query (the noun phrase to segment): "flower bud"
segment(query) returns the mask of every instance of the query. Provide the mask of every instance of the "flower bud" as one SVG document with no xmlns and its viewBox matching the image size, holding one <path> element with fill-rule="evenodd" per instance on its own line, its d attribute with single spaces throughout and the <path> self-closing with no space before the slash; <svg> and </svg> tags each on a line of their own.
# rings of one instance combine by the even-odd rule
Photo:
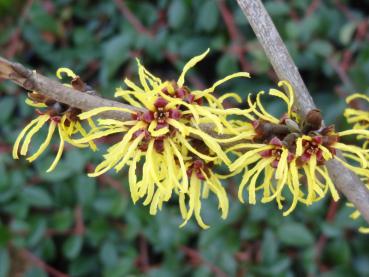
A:
<svg viewBox="0 0 369 277">
<path fill-rule="evenodd" d="M 314 110 L 310 110 L 307 115 L 305 120 L 306 124 L 310 126 L 311 130 L 316 130 L 320 129 L 320 128 L 322 124 L 322 116 L 320 110 L 316 109 L 312 109 Z"/>
</svg>

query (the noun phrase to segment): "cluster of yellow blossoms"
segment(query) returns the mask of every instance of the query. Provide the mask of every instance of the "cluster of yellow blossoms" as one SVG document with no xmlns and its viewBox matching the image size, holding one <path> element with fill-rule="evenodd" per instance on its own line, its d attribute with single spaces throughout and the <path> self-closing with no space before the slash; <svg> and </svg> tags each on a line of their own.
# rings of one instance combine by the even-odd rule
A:
<svg viewBox="0 0 369 277">
<path fill-rule="evenodd" d="M 249 78 L 249 74 L 245 72 L 234 73 L 222 79 L 209 88 L 202 90 L 192 90 L 185 85 L 186 73 L 207 55 L 208 51 L 191 59 L 185 66 L 177 81 L 163 81 L 151 73 L 137 60 L 140 86 L 125 78 L 127 89 L 117 88 L 115 95 L 134 108 L 103 107 L 84 112 L 43 97 L 35 92 L 29 95 L 28 104 L 47 108 L 39 117 L 26 126 L 15 143 L 13 155 L 17 159 L 20 141 L 25 137 L 20 154 L 26 155 L 32 136 L 49 121 L 49 130 L 46 140 L 28 160 L 32 162 L 43 152 L 50 143 L 54 130 L 58 128 L 61 142 L 57 156 L 49 171 L 54 168 L 62 153 L 64 140 L 77 147 L 89 147 L 96 150 L 94 140 L 113 134 L 120 137 L 119 141 L 108 148 L 101 162 L 89 176 L 96 177 L 113 169 L 118 172 L 127 168 L 130 192 L 134 203 L 142 199 L 144 205 L 150 205 L 150 214 L 156 214 L 166 202 L 174 197 L 178 202 L 184 226 L 193 215 L 202 228 L 208 228 L 201 216 L 201 203 L 211 192 L 217 197 L 222 218 L 227 218 L 229 206 L 227 194 L 221 180 L 243 172 L 238 194 L 240 201 L 244 203 L 244 191 L 247 186 L 249 203 L 254 205 L 258 197 L 257 192 L 262 190 L 261 202 L 276 201 L 281 210 L 287 202 L 289 206 L 284 212 L 284 216 L 290 214 L 299 203 L 309 205 L 321 199 L 329 192 L 336 201 L 339 196 L 324 164 L 331 159 L 336 159 L 366 180 L 369 176 L 368 156 L 366 148 L 346 144 L 340 141 L 342 136 L 357 135 L 361 138 L 368 138 L 367 124 L 362 129 L 363 117 L 352 111 L 346 110 L 349 121 L 357 123 L 352 130 L 336 132 L 333 126 L 323 127 L 319 110 L 312 110 L 303 122 L 294 111 L 294 91 L 287 81 L 278 82 L 279 89 L 270 89 L 268 95 L 282 100 L 287 105 L 286 112 L 280 118 L 270 114 L 264 107 L 261 101 L 263 90 L 254 97 L 249 95 L 247 99 L 248 109 L 224 108 L 223 102 L 230 97 L 241 103 L 240 97 L 234 93 L 227 93 L 218 98 L 212 93 L 222 84 L 230 79 L 242 77 Z M 113 110 L 132 114 L 130 121 L 102 117 L 104 112 Z M 62 68 L 57 75 L 64 72 L 73 79 L 71 85 L 81 91 L 85 91 L 84 83 L 70 70 Z M 225 165 L 228 171 L 225 176 L 218 173 L 220 165 Z M 336 156 L 338 150 L 343 152 L 348 162 Z M 87 132 L 80 121 L 86 121 L 90 128 Z M 203 130 L 213 129 L 213 135 Z"/>
<path fill-rule="evenodd" d="M 350 96 L 346 99 L 347 104 L 353 106 L 344 110 L 344 115 L 348 123 L 353 125 L 353 129 L 358 131 L 357 139 L 362 142 L 362 149 L 368 149 L 369 141 L 369 113 L 368 109 L 369 101 L 369 97 L 365 95 L 356 93 Z M 369 179 L 368 175 L 363 175 L 361 179 L 369 190 Z M 351 218 L 356 219 L 360 217 L 360 212 L 356 210 L 351 214 Z M 360 227 L 359 231 L 363 233 L 369 234 L 369 227 Z M 369 152 L 366 152 L 366 159 L 369 160 Z M 350 202 L 348 205 L 352 207 L 353 206 Z"/>
</svg>

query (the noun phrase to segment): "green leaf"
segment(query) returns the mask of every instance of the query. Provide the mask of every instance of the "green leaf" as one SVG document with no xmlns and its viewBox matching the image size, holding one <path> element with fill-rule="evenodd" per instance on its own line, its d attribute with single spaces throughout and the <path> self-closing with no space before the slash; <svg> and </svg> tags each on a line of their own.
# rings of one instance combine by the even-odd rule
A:
<svg viewBox="0 0 369 277">
<path fill-rule="evenodd" d="M 309 46 L 309 50 L 313 53 L 314 53 L 320 56 L 327 57 L 333 52 L 333 48 L 331 44 L 325 41 L 321 40 L 314 40 Z"/>
<path fill-rule="evenodd" d="M 116 246 L 110 242 L 105 242 L 101 248 L 100 253 L 100 259 L 102 262 L 106 267 L 110 267 L 115 266 L 118 260 L 118 256 L 116 248 Z"/>
<path fill-rule="evenodd" d="M 278 243 L 274 233 L 270 230 L 269 229 L 264 232 L 264 234 L 261 246 L 261 253 L 262 261 L 266 264 L 270 264 L 274 263 L 278 255 Z"/>
<path fill-rule="evenodd" d="M 265 7 L 271 16 L 281 16 L 286 15 L 289 13 L 290 9 L 289 5 L 286 3 L 282 2 L 270 1 L 265 4 Z"/>
<path fill-rule="evenodd" d="M 11 115 L 13 111 L 15 106 L 15 102 L 13 98 L 14 97 L 1 97 L 0 104 L 0 123 L 6 123 Z"/>
<path fill-rule="evenodd" d="M 79 255 L 82 248 L 83 241 L 83 237 L 79 235 L 69 237 L 64 243 L 63 246 L 63 255 L 69 259 L 73 259 L 77 257 Z"/>
<path fill-rule="evenodd" d="M 348 22 L 348 23 L 344 25 L 341 29 L 339 36 L 340 42 L 344 45 L 348 45 L 351 40 L 353 36 L 357 26 L 357 23 L 355 22 Z"/>
<path fill-rule="evenodd" d="M 27 270 L 23 277 L 46 277 L 48 276 L 46 272 L 44 270 L 40 268 L 35 266 L 30 266 L 32 267 L 27 268 Z"/>
<path fill-rule="evenodd" d="M 32 186 L 34 187 L 26 187 L 22 190 L 22 194 L 21 195 L 25 202 L 32 206 L 39 207 L 48 207 L 52 206 L 52 200 L 50 196 L 45 190 L 40 187 L 36 187 Z"/>
<path fill-rule="evenodd" d="M 341 265 L 345 264 L 349 265 L 351 261 L 351 253 L 350 248 L 346 240 L 336 240 L 331 242 L 327 245 L 325 253 L 327 258 L 332 262 L 335 264 Z"/>
<path fill-rule="evenodd" d="M 93 203 L 94 198 L 96 194 L 96 179 L 87 177 L 88 176 L 82 175 L 78 175 L 75 182 L 75 189 L 77 194 L 78 200 L 78 202 L 82 204 L 83 205 L 88 205 Z"/>
<path fill-rule="evenodd" d="M 204 2 L 202 6 L 199 10 L 197 17 L 197 27 L 199 30 L 203 30 L 208 32 L 213 31 L 216 27 L 219 20 L 219 15 L 218 8 L 215 0 L 209 0 Z"/>
<path fill-rule="evenodd" d="M 299 223 L 288 222 L 288 223 L 283 224 L 278 228 L 277 233 L 278 238 L 285 244 L 291 246 L 297 246 L 301 247 L 310 245 L 314 242 L 314 238 L 310 231 L 306 228 L 303 224 Z"/>
<path fill-rule="evenodd" d="M 51 228 L 56 229 L 60 231 L 64 231 L 70 228 L 71 228 L 72 224 L 73 224 L 74 218 L 73 214 L 70 209 L 64 209 L 66 210 L 61 210 L 56 212 L 51 218 Z"/>
<path fill-rule="evenodd" d="M 114 37 L 106 42 L 103 46 L 103 58 L 102 69 L 100 78 L 104 85 L 112 76 L 113 76 L 118 69 L 129 57 L 129 48 L 132 42 L 131 36 L 125 34 L 121 34 Z"/>
<path fill-rule="evenodd" d="M 183 42 L 179 49 L 180 54 L 184 57 L 187 57 L 191 58 L 196 55 L 198 55 L 202 53 L 208 48 L 210 41 L 210 39 L 206 37 L 192 37 Z"/>
<path fill-rule="evenodd" d="M 216 67 L 217 74 L 220 78 L 220 76 L 225 76 L 235 72 L 239 70 L 238 62 L 237 58 L 233 55 L 229 54 L 224 54 L 218 61 Z"/>
<path fill-rule="evenodd" d="M 169 18 L 168 19 L 169 26 L 175 29 L 178 29 L 182 27 L 189 18 L 187 12 L 187 7 L 186 2 L 178 0 L 174 0 L 176 1 L 172 1 L 171 5 L 169 6 L 168 13 Z"/>
<path fill-rule="evenodd" d="M 10 258 L 8 252 L 6 248 L 1 248 L 0 246 L 0 276 L 9 276 L 10 268 Z"/>
<path fill-rule="evenodd" d="M 46 220 L 43 218 L 37 218 L 31 227 L 31 232 L 28 238 L 28 242 L 27 242 L 29 247 L 34 247 L 42 240 L 45 233 L 47 227 Z"/>
<path fill-rule="evenodd" d="M 58 25 L 58 23 L 53 16 L 49 15 L 40 4 L 35 4 L 31 6 L 31 9 L 29 13 L 33 24 L 35 26 L 40 30 L 43 31 L 51 32 L 55 34 L 57 34 L 59 30 Z"/>
</svg>

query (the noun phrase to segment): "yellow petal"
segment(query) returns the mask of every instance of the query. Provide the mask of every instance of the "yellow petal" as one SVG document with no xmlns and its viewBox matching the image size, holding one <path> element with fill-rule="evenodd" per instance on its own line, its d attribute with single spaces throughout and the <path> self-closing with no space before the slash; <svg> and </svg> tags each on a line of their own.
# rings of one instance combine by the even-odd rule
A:
<svg viewBox="0 0 369 277">
<path fill-rule="evenodd" d="M 119 111 L 133 114 L 137 112 L 131 110 L 127 108 L 115 107 L 100 107 L 82 113 L 77 116 L 82 120 L 89 118 L 103 112 L 112 111 Z"/>
<path fill-rule="evenodd" d="M 49 128 L 47 136 L 45 140 L 41 145 L 37 151 L 31 156 L 28 158 L 26 159 L 30 162 L 32 162 L 38 158 L 45 150 L 50 143 L 51 140 L 57 124 L 56 123 L 52 121 L 49 126 Z"/>
<path fill-rule="evenodd" d="M 33 107 L 39 108 L 43 108 L 47 107 L 46 104 L 42 103 L 37 103 L 28 98 L 25 101 L 26 104 Z"/>
<path fill-rule="evenodd" d="M 39 122 L 40 118 L 41 117 L 37 117 L 37 118 L 33 120 L 28 124 L 22 130 L 18 136 L 14 144 L 13 151 L 12 150 L 12 155 L 14 159 L 19 159 L 18 153 L 19 145 L 21 141 L 29 129 L 35 125 L 35 124 Z"/>
<path fill-rule="evenodd" d="M 77 76 L 71 69 L 67 68 L 63 67 L 65 68 L 59 68 L 56 73 L 57 78 L 61 79 L 63 78 L 61 74 L 64 73 L 69 77 L 74 78 Z"/>
<path fill-rule="evenodd" d="M 179 87 L 183 87 L 184 83 L 185 76 L 188 70 L 195 66 L 199 61 L 203 60 L 210 50 L 209 47 L 206 51 L 199 55 L 194 57 L 188 62 L 186 64 L 183 69 L 181 74 L 177 82 L 177 83 Z"/>
<path fill-rule="evenodd" d="M 38 117 L 38 121 L 36 125 L 29 131 L 25 138 L 21 149 L 20 154 L 24 156 L 27 154 L 28 148 L 32 138 L 43 126 L 49 119 L 51 117 L 48 115 L 43 115 Z"/>
<path fill-rule="evenodd" d="M 177 158 L 179 162 L 182 173 L 182 176 L 183 190 L 186 191 L 188 190 L 188 180 L 186 168 L 184 163 L 184 159 L 180 152 L 177 148 L 173 141 L 170 139 L 168 139 L 169 142 L 171 146 L 173 151 Z"/>
<path fill-rule="evenodd" d="M 229 75 L 218 81 L 213 84 L 213 86 L 205 90 L 204 89 L 204 93 L 209 93 L 214 91 L 216 87 L 228 81 L 228 80 L 241 77 L 250 78 L 250 74 L 246 72 L 238 72 Z"/>
<path fill-rule="evenodd" d="M 60 140 L 60 142 L 57 154 L 52 164 L 47 171 L 48 173 L 54 170 L 57 164 L 61 158 L 63 152 L 64 146 L 64 139 L 60 128 L 58 127 L 59 134 Z"/>
<path fill-rule="evenodd" d="M 353 100 L 356 99 L 363 99 L 369 102 L 369 97 L 363 94 L 358 93 L 354 93 L 356 94 L 353 94 L 346 98 L 346 102 L 349 103 Z"/>
</svg>

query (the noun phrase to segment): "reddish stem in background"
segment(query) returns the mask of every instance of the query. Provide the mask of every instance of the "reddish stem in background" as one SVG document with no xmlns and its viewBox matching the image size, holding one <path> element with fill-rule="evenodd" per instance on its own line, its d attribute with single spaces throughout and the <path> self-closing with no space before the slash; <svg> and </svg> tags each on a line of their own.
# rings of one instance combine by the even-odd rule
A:
<svg viewBox="0 0 369 277">
<path fill-rule="evenodd" d="M 232 53 L 238 58 L 241 65 L 242 70 L 248 72 L 252 70 L 252 68 L 250 64 L 246 61 L 244 54 L 244 50 L 242 46 L 244 43 L 244 41 L 234 21 L 233 15 L 232 13 L 228 8 L 224 0 L 220 0 L 219 2 L 218 0 L 218 7 L 222 16 L 231 39 L 231 47 L 229 48 Z"/>
<path fill-rule="evenodd" d="M 307 17 L 313 14 L 318 7 L 321 2 L 321 0 L 312 0 L 311 4 L 309 6 L 306 11 L 305 16 L 306 17 Z"/>
<path fill-rule="evenodd" d="M 320 258 L 328 240 L 326 236 L 323 234 L 321 234 L 315 246 L 316 252 L 316 262 L 319 266 L 321 272 L 325 271 L 325 269 L 324 265 L 320 264 Z M 326 215 L 326 222 L 331 223 L 332 223 L 336 215 L 339 206 L 338 202 L 335 202 L 332 198 Z"/>
<path fill-rule="evenodd" d="M 126 197 L 129 194 L 118 180 L 116 180 L 110 176 L 106 174 L 104 174 L 97 177 L 98 184 L 105 185 L 107 185 L 114 189 L 118 191 L 122 197 Z M 95 166 L 91 164 L 87 164 L 86 167 L 87 172 L 94 172 L 94 170 Z"/>
<path fill-rule="evenodd" d="M 355 18 L 351 11 L 349 9 L 345 4 L 341 3 L 341 1 L 339 0 L 335 0 L 334 2 L 339 10 L 345 15 L 347 19 L 352 20 L 356 19 Z"/>
<path fill-rule="evenodd" d="M 127 20 L 127 21 L 131 23 L 134 28 L 140 33 L 145 34 L 150 37 L 152 37 L 155 35 L 151 32 L 153 31 L 148 30 L 137 18 L 128 8 L 125 3 L 124 0 L 114 0 L 119 9 L 124 16 Z"/>
<path fill-rule="evenodd" d="M 0 143 L 0 153 L 10 153 L 12 150 L 12 146 L 4 143 Z"/>
<path fill-rule="evenodd" d="M 150 267 L 149 259 L 148 246 L 146 239 L 143 235 L 139 235 L 139 252 L 140 254 L 136 261 L 136 266 L 144 273 L 148 271 L 149 271 Z"/>
<path fill-rule="evenodd" d="M 36 256 L 32 253 L 27 250 L 23 249 L 25 250 L 21 250 L 21 254 L 23 255 L 25 259 L 30 261 L 37 267 L 44 270 L 47 273 L 52 277 L 70 277 L 70 276 L 66 274 L 61 272 L 54 268 L 50 266 L 45 262 Z"/>
<path fill-rule="evenodd" d="M 352 52 L 348 49 L 346 49 L 343 53 L 343 55 L 342 60 L 340 64 L 340 68 L 345 72 L 347 72 L 347 71 L 351 65 L 352 59 Z"/>
<path fill-rule="evenodd" d="M 4 52 L 4 56 L 8 58 L 13 58 L 19 49 L 18 46 L 20 44 L 21 36 L 20 38 L 21 33 L 20 24 L 21 26 L 22 22 L 26 20 L 28 12 L 30 8 L 33 3 L 33 0 L 28 0 L 24 6 L 22 11 L 19 17 L 20 18 L 17 26 L 10 39 L 9 45 L 6 48 Z"/>
<path fill-rule="evenodd" d="M 74 211 L 75 223 L 74 227 L 72 229 L 64 230 L 66 231 L 61 231 L 53 229 L 48 229 L 46 233 L 47 236 L 62 235 L 79 235 L 81 236 L 85 234 L 85 230 L 86 230 L 83 219 L 83 215 L 81 206 L 78 205 L 75 209 Z"/>
<path fill-rule="evenodd" d="M 209 269 L 215 276 L 220 277 L 227 277 L 228 275 L 217 266 L 203 259 L 200 253 L 200 252 L 195 249 L 190 248 L 186 246 L 181 246 L 181 249 L 184 254 L 189 258 L 189 262 L 194 266 L 197 267 L 203 265 L 209 268 Z"/>
<path fill-rule="evenodd" d="M 83 235 L 85 232 L 85 227 L 83 219 L 82 207 L 79 204 L 75 209 L 74 213 L 75 215 L 75 223 L 74 234 L 77 235 Z"/>
<path fill-rule="evenodd" d="M 358 25 L 357 28 L 357 32 L 355 38 L 355 40 L 357 40 L 361 41 L 365 39 L 369 40 L 369 29 L 368 31 L 369 23 L 368 18 L 364 18 Z"/>
<path fill-rule="evenodd" d="M 115 0 L 115 2 L 122 14 L 133 27 L 137 32 L 142 33 L 147 35 L 151 38 L 154 38 L 159 27 L 166 24 L 165 18 L 166 14 L 164 11 L 160 11 L 157 23 L 153 27 L 151 31 L 143 25 L 139 20 L 129 9 L 124 1 L 125 0 Z M 199 79 L 193 76 L 188 76 L 189 79 L 194 85 L 200 89 L 206 88 L 203 82 Z M 177 61 L 177 55 L 167 52 L 166 51 L 165 56 L 174 66 Z"/>
</svg>

